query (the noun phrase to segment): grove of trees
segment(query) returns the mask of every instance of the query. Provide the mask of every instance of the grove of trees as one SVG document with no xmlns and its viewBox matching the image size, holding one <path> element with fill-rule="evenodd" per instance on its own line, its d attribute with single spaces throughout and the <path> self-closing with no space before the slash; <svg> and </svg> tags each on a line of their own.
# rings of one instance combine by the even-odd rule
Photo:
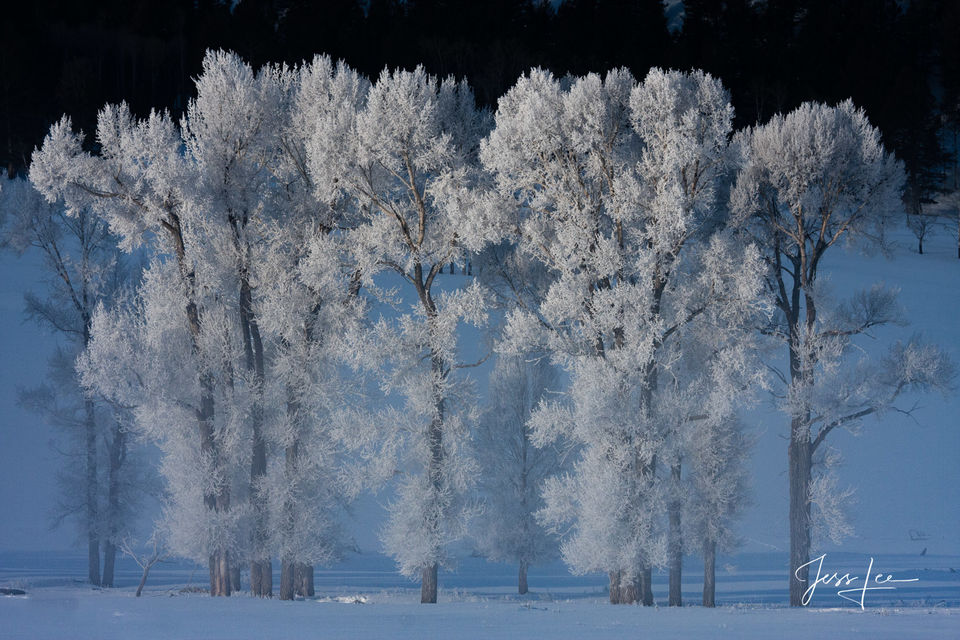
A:
<svg viewBox="0 0 960 640">
<path fill-rule="evenodd" d="M 160 111 L 138 118 L 125 102 L 100 109 L 93 144 L 65 117 L 53 125 L 31 159 L 28 182 L 3 180 L 4 208 L 16 213 L 15 238 L 44 250 L 57 277 L 55 295 L 82 299 L 61 323 L 58 308 L 36 301 L 31 312 L 76 339 L 62 371 L 78 391 L 84 434 L 97 429 L 97 405 L 113 418 L 110 444 L 122 450 L 128 437 L 159 448 L 163 511 L 156 532 L 170 552 L 208 565 L 211 595 L 226 596 L 240 588 L 240 566 L 248 567 L 251 594 L 271 597 L 273 559 L 281 562 L 280 598 L 313 594 L 313 566 L 331 563 L 350 545 L 342 525 L 346 508 L 363 492 L 389 485 L 394 492 L 381 542 L 404 574 L 421 579 L 421 603 L 438 601 L 438 567 L 453 563 L 452 543 L 472 537 L 486 555 L 518 564 L 520 593 L 527 590 L 526 569 L 559 554 L 572 571 L 606 573 L 611 603 L 653 603 L 652 570 L 668 569 L 668 605 L 680 607 L 683 555 L 703 555 L 705 606 L 712 606 L 716 553 L 736 544 L 736 520 L 745 503 L 749 444 L 737 412 L 773 388 L 789 423 L 791 604 L 802 592 L 814 518 L 842 530 L 813 456 L 830 431 L 891 408 L 902 391 L 947 388 L 953 366 L 936 347 L 913 340 L 893 346 L 881 361 L 856 360 L 856 338 L 873 327 L 903 319 L 892 293 L 878 286 L 839 302 L 816 285 L 823 254 L 841 241 L 881 242 L 885 220 L 902 205 L 905 169 L 880 143 L 880 133 L 852 103 L 809 103 L 738 132 L 729 91 L 709 72 L 652 69 L 640 80 L 625 68 L 564 78 L 538 67 L 522 75 L 491 110 L 482 109 L 466 81 L 432 76 L 424 68 L 384 70 L 375 80 L 325 55 L 298 65 L 252 66 L 233 53 L 209 51 L 181 119 Z M 91 501 L 85 512 L 92 558 L 101 538 L 114 548 L 126 521 L 98 525 Z M 483 408 L 470 369 L 492 356 L 497 361 Z M 74 232 L 84 263 L 56 259 L 56 235 Z M 134 256 L 146 264 L 136 276 L 111 275 Z M 97 476 L 97 448 L 87 444 L 86 474 Z M 768 365 L 787 347 L 788 374 Z M 476 353 L 480 334 L 492 345 L 492 354 Z"/>
</svg>

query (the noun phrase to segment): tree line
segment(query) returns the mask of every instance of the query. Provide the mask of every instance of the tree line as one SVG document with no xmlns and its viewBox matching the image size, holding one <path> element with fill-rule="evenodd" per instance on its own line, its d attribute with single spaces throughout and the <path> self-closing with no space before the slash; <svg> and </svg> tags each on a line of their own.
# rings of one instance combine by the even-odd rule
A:
<svg viewBox="0 0 960 640">
<path fill-rule="evenodd" d="M 956 133 L 960 119 L 960 50 L 954 35 L 960 27 L 960 9 L 950 0 L 879 1 L 841 0 L 690 0 L 671 4 L 669 17 L 661 0 L 466 1 L 446 0 L 243 0 L 239 2 L 180 0 L 165 3 L 113 0 L 93 4 L 47 0 L 7 5 L 0 22 L 2 74 L 0 78 L 0 166 L 22 171 L 47 128 L 67 111 L 83 129 L 92 131 L 100 104 L 126 100 L 138 116 L 165 107 L 178 118 L 186 109 L 206 48 L 232 49 L 256 66 L 271 62 L 298 62 L 320 51 L 348 60 L 362 73 L 373 76 L 385 66 L 411 68 L 422 63 L 430 74 L 468 78 L 481 104 L 490 108 L 522 72 L 537 65 L 561 76 L 626 66 L 640 77 L 649 67 L 700 68 L 724 79 L 736 110 L 736 126 L 754 125 L 811 99 L 833 103 L 848 97 L 867 110 L 889 146 L 904 160 L 914 202 L 930 199 L 943 184 L 956 191 Z"/>
<path fill-rule="evenodd" d="M 248 566 L 251 593 L 272 596 L 272 560 L 281 561 L 280 596 L 312 595 L 312 570 L 344 553 L 343 511 L 361 493 L 389 485 L 394 493 L 381 541 L 403 574 L 421 577 L 421 602 L 437 602 L 439 567 L 454 562 L 450 545 L 473 535 L 486 554 L 519 564 L 518 588 L 526 590 L 526 569 L 557 552 L 574 572 L 606 572 L 611 602 L 653 604 L 652 569 L 669 570 L 669 605 L 681 605 L 682 557 L 694 552 L 704 557 L 704 605 L 713 606 L 716 552 L 735 545 L 735 521 L 745 502 L 749 443 L 737 415 L 763 389 L 772 390 L 790 425 L 791 604 L 800 605 L 815 522 L 842 536 L 845 523 L 828 465 L 814 465 L 830 432 L 890 408 L 904 391 L 946 389 L 954 374 L 942 351 L 915 338 L 891 346 L 884 358 L 859 358 L 858 339 L 875 326 L 903 321 L 894 292 L 878 285 L 838 302 L 816 282 L 823 254 L 842 241 L 882 243 L 907 181 L 902 163 L 884 149 L 879 132 L 853 103 L 806 103 L 761 125 L 736 129 L 730 94 L 719 79 L 705 72 L 652 70 L 640 81 L 625 68 L 564 78 L 538 67 L 520 76 L 489 111 L 480 107 L 468 82 L 415 70 L 383 70 L 375 80 L 325 55 L 296 66 L 269 64 L 255 68 L 233 53 L 210 51 L 182 119 L 160 111 L 138 118 L 125 103 L 101 108 L 92 147 L 67 116 L 52 126 L 32 158 L 28 181 L 3 181 L 13 240 L 57 256 L 61 242 L 37 230 L 48 224 L 71 237 L 83 260 L 52 261 L 60 290 L 78 278 L 85 286 L 71 330 L 76 366 L 63 368 L 82 405 L 88 495 L 98 491 L 96 406 L 108 408 L 122 446 L 127 433 L 160 448 L 164 510 L 156 528 L 173 553 L 208 564 L 211 595 L 226 596 L 240 587 L 240 565 Z M 475 330 L 488 334 L 497 362 L 485 404 L 471 381 Z M 100 526 L 95 495 L 83 511 L 94 581 L 99 542 L 117 547 L 121 520 Z M 113 287 L 117 249 L 144 256 L 147 263 Z M 117 476 L 116 492 L 143 488 Z M 776 368 L 776 352 L 785 352 L 788 369 Z"/>
</svg>

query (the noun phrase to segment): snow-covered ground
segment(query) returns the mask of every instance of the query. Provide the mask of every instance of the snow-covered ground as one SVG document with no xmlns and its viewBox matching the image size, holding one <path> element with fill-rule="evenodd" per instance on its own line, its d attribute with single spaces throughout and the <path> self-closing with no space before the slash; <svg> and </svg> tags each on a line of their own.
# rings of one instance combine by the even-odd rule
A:
<svg viewBox="0 0 960 640">
<path fill-rule="evenodd" d="M 877 556 L 873 568 L 897 579 L 919 578 L 916 582 L 898 584 L 897 590 L 866 592 L 864 608 L 838 597 L 833 586 L 819 585 L 809 608 L 795 611 L 785 606 L 786 558 L 780 554 L 749 554 L 720 558 L 718 579 L 718 606 L 714 611 L 696 606 L 701 588 L 695 559 L 686 567 L 685 598 L 691 605 L 680 610 L 664 607 L 610 606 L 606 601 L 603 576 L 570 576 L 560 563 L 530 571 L 531 594 L 516 596 L 514 568 L 466 557 L 456 571 L 441 574 L 440 605 L 419 605 L 419 588 L 394 572 L 391 560 L 379 555 L 353 556 L 339 566 L 317 572 L 317 597 L 293 602 L 254 599 L 243 592 L 228 599 L 212 599 L 197 590 L 205 584 L 204 570 L 185 563 L 155 567 L 142 598 L 133 597 L 139 572 L 127 558 L 119 561 L 119 587 L 111 590 L 94 589 L 82 584 L 83 557 L 78 554 L 0 553 L 0 585 L 25 588 L 25 596 L 0 597 L 0 639 L 136 638 L 281 638 L 304 637 L 343 638 L 607 638 L 611 636 L 671 638 L 807 638 L 812 637 L 951 638 L 960 636 L 960 556 Z M 856 554 L 831 554 L 825 559 L 824 570 L 863 576 L 870 558 Z M 665 596 L 666 576 L 654 576 L 657 600 Z"/>
<path fill-rule="evenodd" d="M 0 602 L 4 638 L 205 638 L 416 638 L 420 639 L 571 638 L 649 637 L 654 638 L 846 638 L 853 637 L 923 639 L 956 638 L 960 633 L 960 618 L 956 610 L 941 609 L 829 610 L 788 610 L 752 606 L 709 609 L 675 609 L 604 605 L 589 601 L 526 601 L 499 599 L 419 605 L 410 598 L 379 597 L 364 605 L 332 602 L 249 601 L 248 597 L 212 600 L 198 595 L 133 599 L 130 593 L 108 595 L 86 592 L 54 590 L 29 598 Z"/>
</svg>

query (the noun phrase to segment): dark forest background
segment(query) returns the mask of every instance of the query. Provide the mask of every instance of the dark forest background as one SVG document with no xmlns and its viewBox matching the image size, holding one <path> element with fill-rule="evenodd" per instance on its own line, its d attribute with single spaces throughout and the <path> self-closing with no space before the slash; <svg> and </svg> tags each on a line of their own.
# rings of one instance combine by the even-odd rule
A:
<svg viewBox="0 0 960 640">
<path fill-rule="evenodd" d="M 685 0 L 682 27 L 670 32 L 662 0 L 564 0 L 558 3 L 533 0 L 243 0 L 237 3 L 208 0 L 107 0 L 100 2 L 30 0 L 4 3 L 0 10 L 0 168 L 22 173 L 49 126 L 67 112 L 87 133 L 94 130 L 97 111 L 104 103 L 126 100 L 140 116 L 154 109 L 168 109 L 178 117 L 190 96 L 206 48 L 232 49 L 254 65 L 278 61 L 297 62 L 323 51 L 374 77 L 385 66 L 411 68 L 421 62 L 430 73 L 468 77 L 480 102 L 489 106 L 529 68 L 542 65 L 558 74 L 602 71 L 625 64 L 641 80 L 649 67 L 701 68 L 720 77 L 732 93 L 738 127 L 763 121 L 806 100 L 835 102 L 851 96 L 883 133 L 885 142 L 906 163 L 909 174 L 908 205 L 931 199 L 939 189 L 957 189 L 957 135 L 960 128 L 960 0 Z"/>
</svg>

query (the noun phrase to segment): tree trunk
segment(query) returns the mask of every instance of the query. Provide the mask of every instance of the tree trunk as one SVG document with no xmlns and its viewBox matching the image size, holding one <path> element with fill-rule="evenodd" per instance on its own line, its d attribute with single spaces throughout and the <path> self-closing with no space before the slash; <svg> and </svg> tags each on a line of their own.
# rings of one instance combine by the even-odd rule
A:
<svg viewBox="0 0 960 640">
<path fill-rule="evenodd" d="M 210 571 L 210 596 L 231 596 L 231 574 L 230 555 L 228 550 L 222 549 L 216 551 L 210 555 L 209 561 Z"/>
<path fill-rule="evenodd" d="M 272 563 L 270 559 L 251 560 L 251 575 L 250 579 L 251 589 L 251 594 L 260 597 L 272 597 Z"/>
<path fill-rule="evenodd" d="M 86 485 L 85 489 L 86 493 L 86 522 L 88 545 L 88 580 L 92 585 L 101 585 L 99 545 L 99 517 L 98 513 L 96 423 L 94 405 L 91 400 L 85 400 L 85 413 Z"/>
<path fill-rule="evenodd" d="M 199 422 L 201 433 L 201 450 L 212 457 L 215 469 L 220 470 L 219 450 L 214 439 L 213 420 L 213 383 L 209 374 L 201 377 L 201 407 L 199 413 Z M 209 559 L 210 581 L 210 596 L 231 596 L 232 580 L 232 568 L 229 549 L 219 548 L 212 552 Z M 204 502 L 207 509 L 219 513 L 230 511 L 230 483 L 221 478 L 211 492 L 204 495 Z"/>
<path fill-rule="evenodd" d="M 620 574 L 617 570 L 608 572 L 609 580 L 609 602 L 612 604 L 620 604 Z"/>
<path fill-rule="evenodd" d="M 421 599 L 421 603 L 437 603 L 438 579 L 437 563 L 434 563 L 422 569 Z"/>
<path fill-rule="evenodd" d="M 171 210 L 161 224 L 169 232 L 180 274 L 186 290 L 185 307 L 188 328 L 190 332 L 192 353 L 199 357 L 203 356 L 200 345 L 201 327 L 201 312 L 195 297 L 196 276 L 187 259 L 182 226 L 179 216 Z M 220 458 L 214 430 L 215 405 L 214 400 L 215 383 L 212 375 L 206 371 L 201 371 L 198 379 L 200 406 L 196 413 L 200 440 L 201 455 L 211 458 L 215 475 L 219 470 Z M 231 592 L 229 553 L 226 549 L 213 550 L 209 557 L 210 589 L 211 596 L 229 596 Z M 230 485 L 221 479 L 218 486 L 204 493 L 204 506 L 210 511 L 224 511 L 229 509 L 230 497 Z"/>
<path fill-rule="evenodd" d="M 241 590 L 241 568 L 239 563 L 235 562 L 231 562 L 230 575 L 230 580 L 231 592 L 237 592 Z"/>
<path fill-rule="evenodd" d="M 429 454 L 426 471 L 433 499 L 438 500 L 442 490 L 443 450 L 443 431 L 445 412 L 445 399 L 442 392 L 442 382 L 448 374 L 448 369 L 441 354 L 431 348 L 431 370 L 433 377 L 431 393 L 435 410 L 427 435 Z M 414 266 L 414 284 L 432 332 L 437 316 L 437 309 L 431 295 L 430 284 L 431 280 L 424 281 L 422 265 L 417 261 Z M 437 564 L 435 559 L 422 569 L 421 603 L 437 603 Z M 425 525 L 428 535 L 434 535 L 440 528 L 442 515 L 431 509 L 429 518 Z"/>
<path fill-rule="evenodd" d="M 88 580 L 91 584 L 100 586 L 100 578 L 99 565 L 100 561 L 99 554 L 99 542 L 95 530 L 88 532 Z"/>
<path fill-rule="evenodd" d="M 281 600 L 292 600 L 296 596 L 311 597 L 315 595 L 314 589 L 313 576 L 314 571 L 313 566 L 287 559 L 282 564 L 280 595 Z"/>
<path fill-rule="evenodd" d="M 312 597 L 315 595 L 314 584 L 314 566 L 304 563 L 297 563 L 295 573 L 295 588 L 296 594 L 305 597 Z"/>
<path fill-rule="evenodd" d="M 251 560 L 250 577 L 251 594 L 260 597 L 272 597 L 272 564 L 269 557 L 263 557 L 267 536 L 266 531 L 267 521 L 265 498 L 261 484 L 266 472 L 266 448 L 260 423 L 262 419 L 262 412 L 255 408 L 253 422 L 257 423 L 254 427 L 254 436 L 253 453 L 251 465 L 251 478 L 250 499 L 252 504 L 254 516 L 252 536 L 253 559 Z"/>
<path fill-rule="evenodd" d="M 702 603 L 704 607 L 715 607 L 715 574 L 716 552 L 716 541 L 709 540 L 704 542 L 704 574 L 703 601 Z"/>
<path fill-rule="evenodd" d="M 642 592 L 641 577 L 639 576 L 629 580 L 622 571 L 610 571 L 608 574 L 610 582 L 610 595 L 609 599 L 611 604 L 633 604 L 638 603 Z"/>
<path fill-rule="evenodd" d="M 807 587 L 810 544 L 810 491 L 812 460 L 812 444 L 810 438 L 810 410 L 808 406 L 801 406 L 796 409 L 791 419 L 788 452 L 790 550 L 789 594 L 791 606 L 802 606 L 803 594 Z M 815 360 L 814 353 L 805 353 L 804 332 L 813 333 L 816 319 L 816 306 L 809 292 L 804 291 L 805 307 L 805 328 L 800 327 L 800 307 L 801 281 L 796 274 L 806 278 L 806 283 L 812 282 L 814 278 L 807 273 L 807 267 L 801 260 L 794 260 L 794 278 L 788 316 L 790 330 L 789 343 L 790 379 L 797 397 L 804 400 L 812 388 L 814 380 L 813 368 Z"/>
<path fill-rule="evenodd" d="M 280 600 L 293 600 L 295 595 L 295 572 L 296 567 L 294 562 L 286 557 L 281 560 Z"/>
<path fill-rule="evenodd" d="M 251 562 L 250 576 L 251 594 L 262 597 L 272 597 L 272 567 L 271 560 L 262 556 L 265 552 L 267 519 L 265 500 L 263 493 L 262 481 L 266 473 L 266 443 L 263 434 L 263 392 L 265 364 L 262 341 L 252 306 L 252 293 L 245 267 L 241 274 L 240 299 L 240 315 L 247 369 L 253 376 L 254 383 L 252 392 L 254 397 L 251 413 L 251 423 L 253 436 L 251 466 L 250 499 L 254 517 L 252 536 L 253 558 Z"/>
<path fill-rule="evenodd" d="M 218 470 L 220 466 L 219 453 L 215 438 L 213 426 L 214 410 L 213 381 L 209 374 L 202 374 L 200 382 L 201 389 L 200 406 L 198 413 L 198 426 L 200 433 L 202 454 L 210 456 L 215 469 Z M 229 596 L 231 592 L 231 569 L 229 551 L 225 549 L 216 549 L 209 556 L 210 596 Z M 230 507 L 230 484 L 221 478 L 217 485 L 204 495 L 204 504 L 209 511 L 218 512 L 228 511 Z"/>
<path fill-rule="evenodd" d="M 101 586 L 106 587 L 114 587 L 114 582 L 115 566 L 117 547 L 108 539 L 104 544 L 103 571 Z"/>
<path fill-rule="evenodd" d="M 921 236 L 918 240 L 918 253 L 923 256 L 923 239 Z"/>
<path fill-rule="evenodd" d="M 619 591 L 620 597 L 619 604 L 634 604 L 638 603 L 640 599 L 641 589 L 640 581 L 636 578 L 629 580 L 625 580 L 621 574 Z"/>
<path fill-rule="evenodd" d="M 522 560 L 519 566 L 518 585 L 518 592 L 520 595 L 524 595 L 528 593 L 527 570 L 528 570 L 527 563 Z"/>
<path fill-rule="evenodd" d="M 645 606 L 653 606 L 652 579 L 652 570 L 648 562 L 644 559 L 637 568 L 636 589 L 635 599 Z M 648 416 L 653 412 L 654 392 L 658 386 L 658 372 L 655 361 L 651 360 L 645 366 L 645 372 L 646 386 L 643 392 L 641 407 L 641 415 Z M 636 471 L 639 475 L 638 481 L 646 485 L 647 490 L 651 490 L 656 476 L 657 457 L 654 453 L 648 465 L 644 465 L 641 460 L 635 458 Z M 653 318 L 659 316 L 663 292 L 667 282 L 659 276 L 655 279 L 654 288 L 654 301 L 651 309 Z"/>
<path fill-rule="evenodd" d="M 632 604 L 635 600 L 644 606 L 653 606 L 654 602 L 652 588 L 652 570 L 649 564 L 643 559 L 638 565 L 636 576 L 634 580 L 635 587 L 633 600 L 629 600 Z M 648 467 L 641 472 L 641 478 L 645 477 L 648 490 L 652 487 L 653 479 L 656 473 L 657 459 L 655 454 Z M 655 374 L 652 380 L 656 380 Z"/>
<path fill-rule="evenodd" d="M 789 512 L 790 534 L 790 606 L 802 606 L 803 595 L 808 586 L 808 567 L 804 566 L 809 561 L 810 547 L 810 492 L 812 453 L 808 427 L 801 419 L 795 418 L 791 424 L 792 437 L 788 448 L 790 499 Z"/>
<path fill-rule="evenodd" d="M 104 548 L 103 574 L 101 584 L 106 587 L 114 587 L 114 572 L 116 553 L 115 541 L 119 533 L 118 529 L 120 514 L 120 475 L 126 452 L 125 434 L 120 421 L 116 420 L 114 424 L 113 435 L 110 450 L 110 461 L 108 485 L 108 533 Z"/>
<path fill-rule="evenodd" d="M 136 591 L 135 597 L 141 597 L 142 591 L 145 585 L 151 567 L 149 564 L 143 568 L 142 575 Z"/>
<path fill-rule="evenodd" d="M 668 507 L 668 539 L 669 583 L 668 606 L 682 606 L 682 557 L 681 502 L 675 496 Z M 678 462 L 671 467 L 671 477 L 675 494 L 679 495 L 681 476 L 681 464 Z"/>
<path fill-rule="evenodd" d="M 287 485 L 292 487 L 297 481 L 299 458 L 300 406 L 294 390 L 289 384 L 286 389 L 287 399 L 286 411 L 288 419 L 294 430 L 294 439 L 285 449 L 285 473 Z M 292 600 L 298 594 L 302 595 L 300 565 L 293 556 L 282 557 L 280 596 L 281 600 Z M 296 508 L 293 498 L 288 496 L 285 500 L 282 510 L 282 532 L 288 549 L 293 545 L 293 538 L 295 530 Z"/>
<path fill-rule="evenodd" d="M 652 587 L 652 570 L 648 565 L 642 569 L 639 583 L 641 591 L 641 601 L 644 606 L 653 606 L 654 602 Z"/>
<path fill-rule="evenodd" d="M 443 442 L 442 444 L 443 430 L 444 402 L 435 388 L 434 393 L 437 413 L 431 423 L 428 436 L 430 451 L 430 456 L 427 472 L 435 499 L 439 500 L 442 484 Z M 437 603 L 437 562 L 433 562 L 422 570 L 421 603 Z M 440 528 L 439 515 L 435 511 L 431 511 L 432 515 L 426 526 L 431 536 Z M 443 371 L 443 366 L 439 356 L 434 355 L 433 360 L 434 371 Z"/>
</svg>

